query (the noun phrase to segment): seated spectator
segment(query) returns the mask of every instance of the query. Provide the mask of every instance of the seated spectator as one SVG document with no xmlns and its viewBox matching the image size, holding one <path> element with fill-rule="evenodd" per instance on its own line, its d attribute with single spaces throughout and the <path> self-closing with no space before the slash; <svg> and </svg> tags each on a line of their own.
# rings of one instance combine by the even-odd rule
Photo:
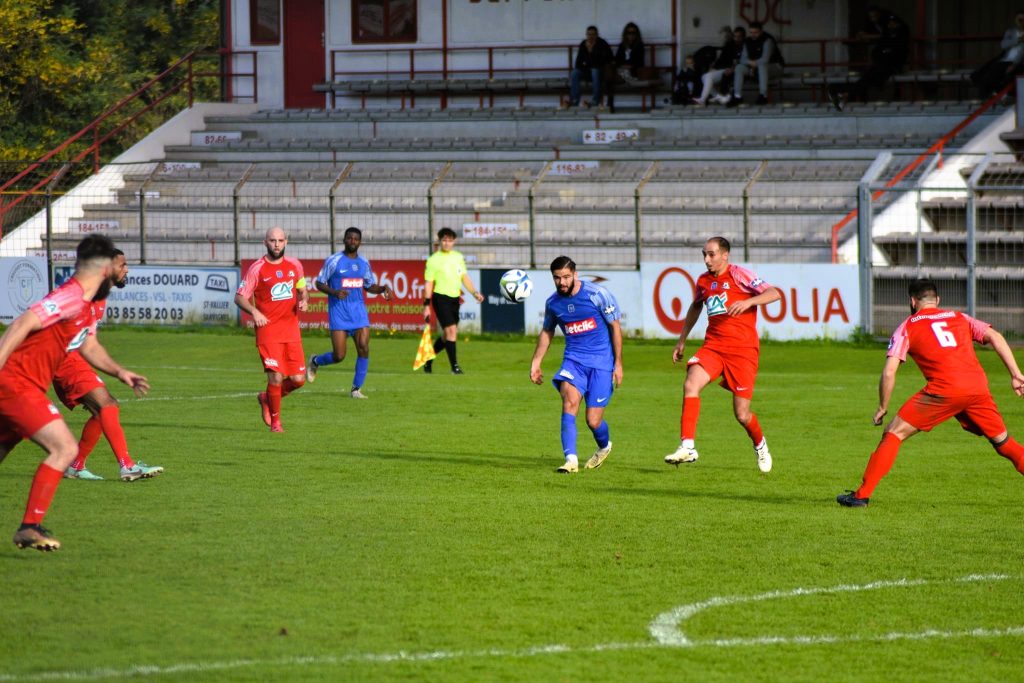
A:
<svg viewBox="0 0 1024 683">
<path fill-rule="evenodd" d="M 881 87 L 893 76 L 903 70 L 909 51 L 909 30 L 904 22 L 894 14 L 889 14 L 885 19 L 871 52 L 869 67 L 859 79 L 852 84 L 831 84 L 828 89 L 829 98 L 837 111 L 842 111 L 845 104 L 851 97 L 866 101 L 869 89 Z M 882 11 L 875 6 L 868 10 L 868 27 L 874 24 L 873 14 Z M 873 40 L 875 34 L 863 30 L 857 37 L 862 40 Z"/>
<path fill-rule="evenodd" d="M 709 69 L 702 77 L 702 90 L 695 103 L 704 106 L 710 98 L 714 96 L 718 85 L 725 79 L 733 75 L 741 54 L 746 36 L 746 30 L 739 26 L 729 32 L 727 27 L 723 27 L 722 31 L 723 43 L 721 50 Z M 730 97 L 727 93 L 715 99 L 723 105 L 729 101 Z"/>
<path fill-rule="evenodd" d="M 602 93 L 603 69 L 613 63 L 613 55 L 610 47 L 606 41 L 599 37 L 597 27 L 589 26 L 586 30 L 586 38 L 579 44 L 570 81 L 570 106 L 579 106 L 581 94 L 581 81 L 588 80 L 592 81 L 593 97 L 589 103 L 584 103 L 584 106 L 596 106 L 600 105 Z"/>
<path fill-rule="evenodd" d="M 774 37 L 763 30 L 763 25 L 759 22 L 750 22 L 748 36 L 744 42 L 742 52 L 734 74 L 733 96 L 726 105 L 731 107 L 742 103 L 742 90 L 745 77 L 757 73 L 759 93 L 756 103 L 759 105 L 768 104 L 768 90 L 769 78 L 780 78 L 785 63 Z"/>
<path fill-rule="evenodd" d="M 1024 12 L 1018 12 L 1015 17 L 1015 25 L 1006 31 L 1000 44 L 1001 52 L 993 59 L 981 67 L 971 75 L 972 82 L 978 87 L 980 96 L 984 99 L 1000 91 L 1016 76 L 1024 73 Z"/>
<path fill-rule="evenodd" d="M 614 112 L 615 85 L 636 81 L 645 62 L 645 50 L 639 26 L 632 22 L 628 22 L 623 29 L 621 40 L 614 56 L 613 67 L 606 76 L 609 109 Z"/>
<path fill-rule="evenodd" d="M 689 54 L 685 58 L 683 67 L 677 75 L 671 100 L 672 104 L 685 105 L 696 102 L 701 94 L 702 87 L 701 74 L 696 67 L 696 54 Z"/>
</svg>

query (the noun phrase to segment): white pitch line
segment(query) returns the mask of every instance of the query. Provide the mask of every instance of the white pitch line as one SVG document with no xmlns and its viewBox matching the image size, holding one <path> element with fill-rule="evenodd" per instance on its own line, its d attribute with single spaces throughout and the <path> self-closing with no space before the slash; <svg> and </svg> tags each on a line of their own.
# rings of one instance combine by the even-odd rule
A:
<svg viewBox="0 0 1024 683">
<path fill-rule="evenodd" d="M 875 635 L 861 635 L 767 636 L 703 640 L 689 640 L 677 630 L 678 619 L 670 628 L 683 639 L 601 643 L 587 646 L 556 644 L 516 649 L 451 650 L 310 656 L 272 659 L 240 659 L 217 662 L 182 663 L 164 666 L 135 666 L 123 669 L 107 668 L 77 671 L 55 671 L 32 674 L 0 674 L 0 683 L 39 681 L 85 681 L 109 678 L 139 678 L 257 668 L 315 666 L 336 666 L 348 664 L 386 664 L 396 662 L 427 662 L 474 658 L 526 658 L 545 655 L 590 653 L 627 650 L 756 647 L 783 645 L 828 645 L 867 642 L 917 641 L 933 639 L 945 640 L 967 638 L 1024 637 L 1024 626 L 997 628 L 976 628 L 952 631 L 930 629 L 918 632 L 893 632 Z M 723 596 L 687 605 L 659 616 L 651 625 L 651 634 L 666 615 L 687 614 L 691 616 L 706 608 L 789 597 L 941 584 L 998 581 L 1021 578 L 998 574 L 986 575 L 971 575 L 948 580 L 907 579 L 878 581 L 866 584 L 775 591 L 749 596 Z"/>
<path fill-rule="evenodd" d="M 136 399 L 137 403 L 144 403 L 160 401 L 202 401 L 219 400 L 239 398 L 251 398 L 256 396 L 257 391 L 244 392 L 228 394 L 197 396 L 170 396 L 148 397 Z"/>
</svg>

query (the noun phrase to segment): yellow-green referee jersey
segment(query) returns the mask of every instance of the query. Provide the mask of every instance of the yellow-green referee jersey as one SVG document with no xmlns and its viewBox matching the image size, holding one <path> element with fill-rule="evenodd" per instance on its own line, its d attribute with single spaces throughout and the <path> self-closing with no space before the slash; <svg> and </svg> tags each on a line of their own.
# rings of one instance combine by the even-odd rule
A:
<svg viewBox="0 0 1024 683">
<path fill-rule="evenodd" d="M 467 272 L 465 260 L 462 254 L 455 250 L 445 253 L 439 249 L 427 259 L 425 269 L 424 280 L 434 282 L 434 293 L 452 297 L 460 297 L 463 277 Z"/>
</svg>

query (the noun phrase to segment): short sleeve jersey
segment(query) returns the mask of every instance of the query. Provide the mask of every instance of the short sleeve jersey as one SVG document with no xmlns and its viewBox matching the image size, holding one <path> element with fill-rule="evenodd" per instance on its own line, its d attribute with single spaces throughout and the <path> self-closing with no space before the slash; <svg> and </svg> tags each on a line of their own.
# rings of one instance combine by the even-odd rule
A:
<svg viewBox="0 0 1024 683">
<path fill-rule="evenodd" d="M 256 344 L 291 342 L 300 341 L 301 337 L 298 323 L 296 289 L 306 288 L 301 263 L 296 259 L 286 256 L 278 264 L 272 264 L 263 257 L 253 263 L 247 271 L 237 292 L 247 299 L 254 299 L 255 307 L 269 320 L 267 325 L 256 328 Z"/>
<path fill-rule="evenodd" d="M 905 361 L 908 354 L 914 359 L 927 381 L 924 392 L 945 397 L 981 394 L 988 392 L 988 380 L 974 350 L 973 342 L 982 342 L 990 325 L 959 312 L 929 308 L 910 316 L 897 328 L 891 338 L 887 355 Z"/>
<path fill-rule="evenodd" d="M 349 293 L 345 298 L 329 297 L 328 302 L 329 309 L 333 312 L 344 313 L 360 313 L 365 307 L 364 290 L 376 284 L 376 280 L 369 262 L 361 256 L 349 257 L 343 252 L 337 252 L 327 259 L 317 277 L 317 281 L 322 282 L 336 290 L 345 290 Z M 355 317 L 350 314 L 344 317 Z"/>
<path fill-rule="evenodd" d="M 30 334 L 11 354 L 0 372 L 0 395 L 15 395 L 26 388 L 33 387 L 45 392 L 51 383 L 58 368 L 67 354 L 81 347 L 88 335 L 95 332 L 96 321 L 92 305 L 84 299 L 84 291 L 76 279 L 72 278 L 29 308 L 42 322 L 42 328 Z"/>
<path fill-rule="evenodd" d="M 731 265 L 717 277 L 707 272 L 699 276 L 696 285 L 696 300 L 703 303 L 708 317 L 708 324 L 704 346 L 710 349 L 733 351 L 738 348 L 759 348 L 759 336 L 756 328 L 757 316 L 756 307 L 752 307 L 739 316 L 729 316 L 728 309 L 732 303 L 751 298 L 768 290 L 771 286 L 749 270 L 736 265 Z"/>
<path fill-rule="evenodd" d="M 77 368 L 85 367 L 92 368 L 78 353 L 67 353 L 61 361 L 55 373 L 55 380 L 59 380 L 63 376 L 67 375 Z M 98 332 L 98 327 L 105 313 L 106 305 L 106 301 L 101 301 L 87 302 L 87 307 L 91 308 L 93 322 L 90 328 L 90 333 L 95 337 Z"/>
<path fill-rule="evenodd" d="M 587 281 L 582 281 L 579 291 L 574 296 L 563 296 L 556 292 L 546 300 L 543 328 L 552 332 L 557 325 L 566 337 L 565 359 L 574 361 L 583 366 L 613 372 L 615 359 L 609 329 L 611 323 L 620 320 L 621 314 L 614 296 L 604 288 Z"/>
<path fill-rule="evenodd" d="M 429 282 L 434 282 L 433 292 L 454 298 L 460 296 L 462 288 L 462 279 L 467 271 L 466 265 L 463 255 L 455 250 L 445 253 L 439 249 L 426 260 L 424 279 Z"/>
</svg>

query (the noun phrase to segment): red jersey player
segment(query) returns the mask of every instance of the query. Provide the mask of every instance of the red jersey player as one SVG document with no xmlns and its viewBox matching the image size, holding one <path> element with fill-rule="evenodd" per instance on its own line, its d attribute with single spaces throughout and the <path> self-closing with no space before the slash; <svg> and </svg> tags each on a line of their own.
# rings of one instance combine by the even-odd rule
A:
<svg viewBox="0 0 1024 683">
<path fill-rule="evenodd" d="M 140 394 L 149 390 L 146 379 L 119 366 L 101 348 L 92 333 L 95 322 L 90 302 L 105 299 L 113 283 L 114 246 L 108 238 L 95 234 L 87 237 L 78 245 L 76 271 L 70 279 L 13 321 L 0 338 L 0 462 L 22 439 L 30 439 L 47 451 L 47 456 L 35 473 L 22 523 L 13 540 L 18 547 L 48 551 L 59 549 L 60 543 L 41 525 L 63 473 L 78 453 L 76 441 L 54 405 L 47 399 L 46 392 L 64 355 L 78 350 L 95 367 L 116 377 Z"/>
<path fill-rule="evenodd" d="M 163 468 L 133 461 L 129 454 L 125 435 L 119 420 L 119 405 L 93 367 L 78 354 L 74 353 L 65 356 L 54 377 L 53 384 L 57 396 L 70 411 L 82 404 L 92 415 L 85 424 L 79 441 L 77 457 L 64 474 L 65 478 L 93 481 L 104 480 L 101 476 L 91 473 L 85 466 L 86 461 L 99 439 L 101 433 L 105 435 L 114 453 L 120 467 L 120 480 L 129 482 L 144 478 L 151 478 L 163 472 Z M 113 266 L 116 287 L 124 288 L 127 281 L 128 267 L 124 253 L 116 248 Z M 95 301 L 90 303 L 97 323 L 102 319 L 106 308 L 106 301 Z"/>
<path fill-rule="evenodd" d="M 942 422 L 955 417 L 964 430 L 987 437 L 999 455 L 1009 459 L 1020 473 L 1024 475 L 1024 447 L 1010 436 L 988 388 L 987 377 L 975 354 L 973 342 L 991 345 L 1010 373 L 1013 392 L 1024 398 L 1024 377 L 1005 338 L 989 325 L 959 312 L 939 309 L 940 299 L 934 282 L 922 278 L 911 283 L 909 292 L 912 315 L 897 328 L 891 339 L 879 385 L 879 406 L 873 419 L 875 425 L 881 425 L 894 389 L 897 370 L 909 354 L 915 361 L 927 380 L 926 386 L 908 400 L 886 427 L 880 444 L 871 455 L 860 488 L 837 496 L 837 503 L 849 507 L 866 507 L 877 484 L 890 470 L 903 442 L 920 431 L 929 431 Z"/>
<path fill-rule="evenodd" d="M 750 408 L 758 368 L 759 339 L 756 327 L 756 307 L 776 301 L 781 297 L 779 291 L 745 268 L 729 264 L 730 244 L 724 237 L 712 237 L 705 244 L 702 252 L 707 271 L 697 279 L 695 298 L 687 312 L 680 338 L 672 353 L 673 364 L 684 359 L 686 339 L 699 318 L 702 308 L 707 309 L 708 323 L 704 344 L 687 362 L 680 430 L 681 443 L 675 451 L 665 457 L 665 462 L 674 465 L 696 461 L 699 456 L 694 444 L 700 408 L 700 392 L 712 381 L 721 376 L 721 386 L 733 393 L 734 416 L 747 432 L 753 443 L 760 471 L 766 473 L 772 469 L 772 458 L 757 419 Z"/>
<path fill-rule="evenodd" d="M 281 227 L 273 227 L 266 233 L 265 244 L 267 255 L 254 262 L 247 271 L 234 300 L 239 308 L 253 317 L 256 328 L 256 343 L 267 378 L 267 390 L 257 395 L 264 421 L 272 432 L 283 432 L 280 417 L 281 399 L 305 384 L 305 359 L 301 341 L 297 312 L 307 310 L 308 295 L 301 265 L 297 259 L 285 256 L 287 236 Z"/>
</svg>

